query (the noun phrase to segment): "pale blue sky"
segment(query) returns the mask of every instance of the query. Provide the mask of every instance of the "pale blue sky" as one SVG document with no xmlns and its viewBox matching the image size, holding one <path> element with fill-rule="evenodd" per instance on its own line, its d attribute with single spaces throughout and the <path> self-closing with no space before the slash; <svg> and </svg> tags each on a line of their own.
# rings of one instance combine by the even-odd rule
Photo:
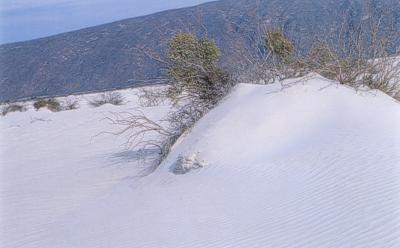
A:
<svg viewBox="0 0 400 248">
<path fill-rule="evenodd" d="M 105 23 L 127 18 L 149 14 L 164 10 L 177 8 L 191 6 L 210 1 L 211 0 L 0 0 L 0 44 L 37 38 Z"/>
</svg>

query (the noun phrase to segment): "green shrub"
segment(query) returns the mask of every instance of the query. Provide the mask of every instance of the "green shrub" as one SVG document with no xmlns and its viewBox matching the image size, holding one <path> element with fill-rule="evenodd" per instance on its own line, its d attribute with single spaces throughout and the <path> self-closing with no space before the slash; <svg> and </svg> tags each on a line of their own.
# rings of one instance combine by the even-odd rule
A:
<svg viewBox="0 0 400 248">
<path fill-rule="evenodd" d="M 218 66 L 218 62 L 220 55 L 220 51 L 214 42 L 207 39 L 197 39 L 193 34 L 187 33 L 180 33 L 173 37 L 169 42 L 168 57 L 168 69 L 169 77 L 171 82 L 168 95 L 175 103 L 182 99 L 182 95 L 185 95 L 186 99 L 204 106 L 210 107 L 214 105 L 226 94 L 230 87 L 230 78 L 228 74 Z"/>
<path fill-rule="evenodd" d="M 294 45 L 293 44 L 286 36 L 283 32 L 279 31 L 270 31 L 268 32 L 267 32 L 265 41 L 266 43 L 266 47 L 270 50 L 273 55 L 275 55 L 284 60 L 288 60 L 293 53 L 295 49 Z"/>
<path fill-rule="evenodd" d="M 268 72 L 268 76 L 264 82 L 274 82 L 277 80 L 281 80 L 303 76 L 307 73 L 307 68 L 303 60 L 299 56 L 299 52 L 296 48 L 292 41 L 281 31 L 268 31 L 265 35 L 265 42 L 264 47 L 269 51 L 265 58 L 265 66 L 261 66 L 261 70 Z"/>
</svg>

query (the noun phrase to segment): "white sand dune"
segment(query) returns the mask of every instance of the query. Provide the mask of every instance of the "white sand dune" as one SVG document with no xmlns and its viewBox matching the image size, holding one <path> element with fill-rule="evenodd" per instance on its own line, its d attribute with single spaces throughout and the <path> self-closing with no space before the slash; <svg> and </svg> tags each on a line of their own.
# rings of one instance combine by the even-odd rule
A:
<svg viewBox="0 0 400 248">
<path fill-rule="evenodd" d="M 391 98 L 377 91 L 357 92 L 315 76 L 281 90 L 280 84 L 266 86 L 241 84 L 218 106 L 197 123 L 193 130 L 179 141 L 166 161 L 149 176 L 139 178 L 134 176 L 145 166 L 136 159 L 135 151 L 124 151 L 120 145 L 124 137 L 102 136 L 92 139 L 93 135 L 112 127 L 98 121 L 112 111 L 128 111 L 138 105 L 132 91 L 123 92 L 131 102 L 121 107 L 106 106 L 95 109 L 84 107 L 78 110 L 57 113 L 28 111 L 24 113 L 13 113 L 0 119 L 2 134 L 0 143 L 1 157 L 1 247 L 69 248 L 196 247 L 202 248 L 240 247 L 400 247 L 400 105 Z M 195 158 L 204 166 L 179 176 L 173 173 L 174 165 L 179 156 Z M 144 110 L 154 116 L 162 116 L 168 105 Z M 30 123 L 33 117 L 52 120 Z"/>
</svg>

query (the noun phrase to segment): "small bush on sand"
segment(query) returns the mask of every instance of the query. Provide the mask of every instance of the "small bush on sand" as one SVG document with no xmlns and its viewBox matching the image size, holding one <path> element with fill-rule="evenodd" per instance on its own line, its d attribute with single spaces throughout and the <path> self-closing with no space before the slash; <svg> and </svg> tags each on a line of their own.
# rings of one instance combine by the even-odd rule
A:
<svg viewBox="0 0 400 248">
<path fill-rule="evenodd" d="M 166 93 L 164 88 L 150 87 L 141 87 L 136 94 L 139 100 L 139 102 L 140 106 L 145 107 L 153 107 L 158 106 L 165 103 L 167 99 Z"/>
<path fill-rule="evenodd" d="M 93 107 L 98 107 L 104 105 L 104 104 L 121 105 L 124 103 L 124 99 L 122 95 L 120 93 L 116 92 L 106 92 L 97 96 L 97 97 L 93 99 L 88 103 Z"/>
<path fill-rule="evenodd" d="M 23 105 L 17 104 L 8 104 L 10 105 L 6 105 L 2 107 L 1 111 L 1 115 L 4 116 L 11 112 L 22 112 L 26 111 L 26 109 Z"/>
<path fill-rule="evenodd" d="M 68 98 L 64 100 L 62 104 L 62 110 L 71 110 L 78 109 L 79 107 L 79 105 L 77 100 L 73 100 L 73 99 Z"/>
<path fill-rule="evenodd" d="M 36 101 L 33 105 L 36 110 L 38 110 L 42 108 L 46 108 L 53 112 L 56 112 L 61 110 L 61 106 L 59 102 L 55 99 L 52 98 L 48 99 L 41 99 Z"/>
</svg>

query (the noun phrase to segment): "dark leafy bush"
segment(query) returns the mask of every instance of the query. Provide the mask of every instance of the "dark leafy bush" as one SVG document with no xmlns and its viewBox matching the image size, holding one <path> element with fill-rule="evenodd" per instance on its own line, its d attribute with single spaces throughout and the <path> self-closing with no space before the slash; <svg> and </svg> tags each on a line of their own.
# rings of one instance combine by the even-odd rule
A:
<svg viewBox="0 0 400 248">
<path fill-rule="evenodd" d="M 231 87 L 229 74 L 218 66 L 218 62 L 220 55 L 220 51 L 214 42 L 207 39 L 197 39 L 193 34 L 187 33 L 179 33 L 169 41 L 168 58 L 168 72 L 170 80 L 170 86 L 168 94 L 169 98 L 175 103 L 179 102 L 184 99 L 189 101 L 197 105 L 208 108 L 214 105 L 228 92 Z"/>
<path fill-rule="evenodd" d="M 189 130 L 203 115 L 213 107 L 228 93 L 232 86 L 230 75 L 218 66 L 218 60 L 220 55 L 220 51 L 214 42 L 206 39 L 197 39 L 194 35 L 187 33 L 176 34 L 170 41 L 168 49 L 167 61 L 164 61 L 167 66 L 169 85 L 162 90 L 158 90 L 142 91 L 139 95 L 141 101 L 148 105 L 152 106 L 167 98 L 173 103 L 171 110 L 162 120 L 152 120 L 139 110 L 134 113 L 128 113 L 114 114 L 114 117 L 109 119 L 111 123 L 120 127 L 120 131 L 113 133 L 114 135 L 128 134 L 127 145 L 132 148 L 158 151 L 156 157 L 152 159 L 151 163 L 154 170 L 169 153 L 172 147 L 182 134 Z M 146 140 L 144 137 L 152 137 Z"/>
<path fill-rule="evenodd" d="M 268 31 L 266 35 L 266 47 L 270 50 L 273 55 L 275 55 L 284 60 L 288 60 L 293 53 L 295 49 L 295 48 L 293 44 L 286 36 L 283 32 L 279 31 Z"/>
</svg>

